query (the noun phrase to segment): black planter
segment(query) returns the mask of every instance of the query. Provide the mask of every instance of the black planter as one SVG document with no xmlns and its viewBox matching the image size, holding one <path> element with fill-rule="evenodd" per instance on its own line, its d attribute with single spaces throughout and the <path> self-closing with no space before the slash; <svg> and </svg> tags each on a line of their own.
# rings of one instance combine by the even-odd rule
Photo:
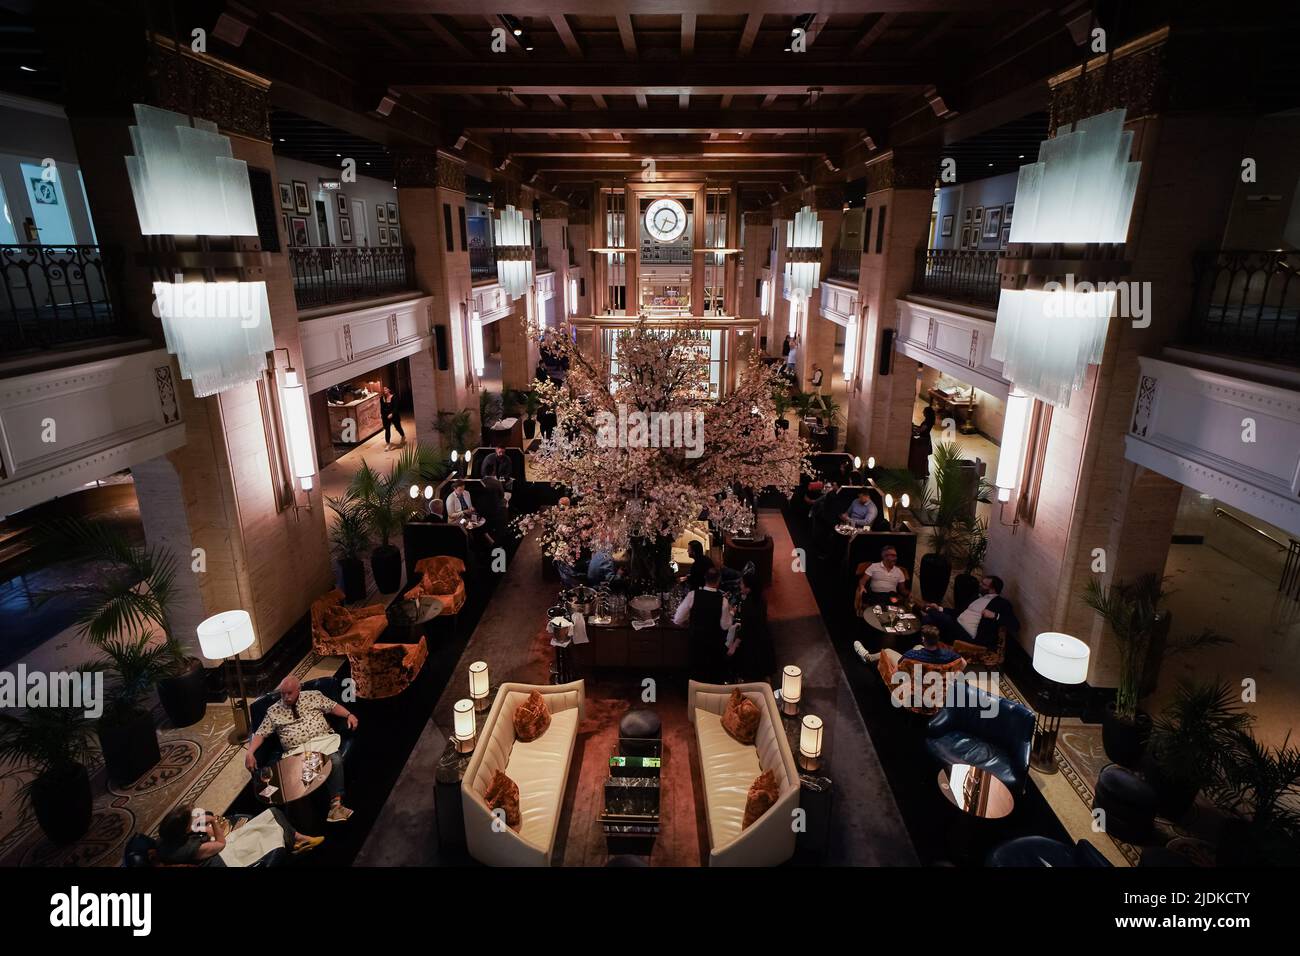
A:
<svg viewBox="0 0 1300 956">
<path fill-rule="evenodd" d="M 1199 790 L 1199 784 L 1180 780 L 1163 769 L 1163 767 L 1148 754 L 1144 762 L 1143 776 L 1155 791 L 1157 798 L 1157 808 L 1160 815 L 1168 820 L 1177 821 L 1186 816 L 1194 803 Z"/>
<path fill-rule="evenodd" d="M 952 582 L 953 592 L 953 606 L 958 609 L 964 609 L 979 596 L 980 582 L 979 578 L 967 572 L 963 572 L 955 577 Z"/>
<path fill-rule="evenodd" d="M 377 590 L 382 593 L 388 594 L 396 592 L 401 585 L 402 571 L 401 553 L 397 547 L 392 545 L 375 547 L 371 555 L 371 568 Z"/>
<path fill-rule="evenodd" d="M 185 727 L 198 722 L 206 714 L 207 692 L 204 666 L 198 658 L 186 658 L 186 668 L 181 674 L 161 680 L 157 687 L 160 701 L 171 723 L 177 727 Z"/>
<path fill-rule="evenodd" d="M 1150 717 L 1140 711 L 1132 722 L 1116 717 L 1113 705 L 1108 705 L 1102 719 L 1103 746 L 1106 754 L 1111 761 L 1135 770 L 1140 767 L 1146 749 L 1151 727 Z"/>
<path fill-rule="evenodd" d="M 106 724 L 102 719 L 99 724 L 98 734 L 109 780 L 115 785 L 124 786 L 134 782 L 159 763 L 161 759 L 157 734 L 151 713 L 144 712 L 122 723 Z"/>
<path fill-rule="evenodd" d="M 30 796 L 32 809 L 42 830 L 50 841 L 58 845 L 65 845 L 73 842 L 84 834 L 89 826 L 92 814 L 92 796 L 87 770 L 79 764 L 63 771 L 49 771 L 34 782 Z"/>
<path fill-rule="evenodd" d="M 341 577 L 345 603 L 355 603 L 365 598 L 366 592 L 365 564 L 360 558 L 345 558 L 338 561 Z"/>
<path fill-rule="evenodd" d="M 1240 819 L 1231 819 L 1225 823 L 1221 829 L 1216 848 L 1216 866 L 1221 867 L 1241 867 L 1258 866 L 1269 862 L 1263 837 L 1248 821 Z"/>
<path fill-rule="evenodd" d="M 948 559 L 941 554 L 927 553 L 921 557 L 918 574 L 922 597 L 928 602 L 942 604 L 947 590 L 951 573 L 951 565 Z"/>
<path fill-rule="evenodd" d="M 526 418 L 522 424 L 522 428 L 524 437 L 531 440 L 535 437 L 537 429 L 537 423 L 535 419 L 531 418 Z"/>
</svg>

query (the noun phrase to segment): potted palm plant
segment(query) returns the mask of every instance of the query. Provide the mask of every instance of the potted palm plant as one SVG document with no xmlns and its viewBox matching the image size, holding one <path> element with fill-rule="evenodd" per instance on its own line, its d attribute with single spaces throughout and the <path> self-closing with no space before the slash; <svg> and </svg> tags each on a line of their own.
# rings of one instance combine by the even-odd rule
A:
<svg viewBox="0 0 1300 956">
<path fill-rule="evenodd" d="M 1241 709 L 1239 694 L 1225 681 L 1192 681 L 1181 679 L 1165 709 L 1153 720 L 1144 775 L 1157 793 L 1161 815 L 1177 821 L 1188 812 L 1202 787 L 1211 787 L 1219 777 L 1223 755 L 1229 751 L 1237 734 L 1249 726 L 1251 717 Z"/>
<path fill-rule="evenodd" d="M 87 831 L 92 815 L 92 795 L 87 767 L 92 724 L 81 709 L 38 707 L 15 713 L 0 713 L 0 768 L 29 770 L 35 775 L 19 792 L 20 798 L 28 802 L 42 830 L 51 841 L 60 845 L 71 843 Z"/>
<path fill-rule="evenodd" d="M 953 578 L 953 607 L 963 609 L 979 596 L 980 576 L 976 573 L 982 568 L 989 544 L 987 519 L 977 518 L 968 528 L 964 546 L 965 550 L 962 559 L 965 569 Z"/>
<path fill-rule="evenodd" d="M 445 443 L 449 446 L 446 450 L 468 451 L 468 441 L 472 426 L 470 409 L 463 409 L 457 412 L 440 412 L 438 426 L 439 431 Z"/>
<path fill-rule="evenodd" d="M 366 594 L 365 566 L 361 556 L 369 542 L 369 530 L 366 513 L 355 494 L 347 490 L 341 497 L 326 497 L 327 506 L 334 512 L 335 521 L 330 531 L 330 543 L 339 567 L 346 604 L 363 600 Z"/>
<path fill-rule="evenodd" d="M 395 592 L 400 588 L 402 574 L 401 552 L 392 542 L 393 536 L 401 531 L 404 524 L 418 505 L 409 495 L 410 484 L 423 480 L 439 482 L 445 470 L 437 454 L 430 449 L 414 444 L 403 449 L 386 474 L 377 473 L 364 461 L 350 483 L 348 491 L 355 499 L 372 539 L 377 538 L 379 543 L 371 550 L 371 568 L 377 590 L 385 594 Z"/>
<path fill-rule="evenodd" d="M 777 427 L 781 429 L 788 429 L 790 424 L 786 416 L 791 407 L 791 401 L 787 388 L 778 388 L 773 391 L 772 397 Z"/>
<path fill-rule="evenodd" d="M 167 666 L 156 682 L 160 700 L 171 723 L 178 728 L 194 724 L 205 716 L 207 699 L 206 673 L 202 661 L 186 653 L 171 627 L 170 614 L 176 598 L 176 561 L 169 548 L 136 546 L 121 531 L 107 523 L 71 518 L 53 524 L 49 535 L 67 554 L 108 566 L 106 571 L 87 580 L 64 586 L 60 591 L 42 594 L 40 600 L 48 600 L 56 594 L 73 592 L 86 598 L 78 614 L 79 632 L 95 645 L 130 634 L 144 633 L 164 647 Z"/>
<path fill-rule="evenodd" d="M 530 389 L 522 392 L 522 401 L 525 418 L 522 425 L 523 436 L 530 441 L 536 436 L 537 428 L 536 416 L 541 404 L 540 399 L 535 390 Z"/>
<path fill-rule="evenodd" d="M 1159 659 L 1152 660 L 1149 652 L 1153 633 L 1161 626 L 1162 603 L 1167 595 L 1164 589 L 1164 580 L 1159 574 L 1149 573 L 1128 582 L 1118 581 L 1106 588 L 1093 578 L 1086 583 L 1083 602 L 1102 617 L 1115 638 L 1119 654 L 1119 674 L 1115 700 L 1108 705 L 1103 715 L 1103 747 L 1111 761 L 1133 768 L 1140 766 L 1151 729 L 1150 717 L 1139 709 L 1140 692 L 1147 666 L 1158 666 Z M 1231 643 L 1228 639 L 1208 630 L 1165 645 L 1165 653 L 1173 653 L 1216 644 Z"/>
<path fill-rule="evenodd" d="M 491 427 L 503 417 L 503 403 L 501 394 L 484 389 L 479 393 L 480 415 L 481 446 L 488 446 L 492 444 Z"/>
<path fill-rule="evenodd" d="M 97 732 L 110 782 L 121 786 L 131 784 L 161 760 L 156 729 L 147 696 L 170 671 L 172 660 L 170 649 L 154 640 L 150 634 L 122 634 L 97 643 L 103 656 L 88 667 L 107 673 L 110 683 L 103 714 L 97 722 Z"/>
<path fill-rule="evenodd" d="M 1221 753 L 1219 778 L 1214 788 L 1215 803 L 1233 817 L 1223 828 L 1218 844 L 1217 861 L 1220 866 L 1276 864 L 1295 866 L 1300 862 L 1300 812 L 1296 809 L 1300 799 L 1300 748 L 1290 744 L 1289 735 L 1276 748 L 1269 748 L 1244 729 L 1230 734 L 1229 746 Z"/>
</svg>

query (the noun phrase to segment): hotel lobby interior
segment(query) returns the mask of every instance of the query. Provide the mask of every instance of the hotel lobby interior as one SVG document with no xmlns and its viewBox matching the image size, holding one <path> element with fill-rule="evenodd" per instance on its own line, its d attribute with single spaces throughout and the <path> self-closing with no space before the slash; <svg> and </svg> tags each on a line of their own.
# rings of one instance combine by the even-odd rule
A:
<svg viewBox="0 0 1300 956">
<path fill-rule="evenodd" d="M 88 0 L 74 17 L 52 4 L 0 3 L 0 282 L 0 868 L 78 869 L 180 888 L 210 867 L 292 868 L 302 888 L 354 890 L 360 868 L 449 866 L 485 878 L 489 867 L 996 870 L 980 893 L 1031 868 L 1093 868 L 1098 885 L 1144 868 L 1272 868 L 1300 861 L 1300 485 L 1300 33 L 1256 5 L 1093 0 L 513 1 L 508 12 L 415 0 Z"/>
</svg>

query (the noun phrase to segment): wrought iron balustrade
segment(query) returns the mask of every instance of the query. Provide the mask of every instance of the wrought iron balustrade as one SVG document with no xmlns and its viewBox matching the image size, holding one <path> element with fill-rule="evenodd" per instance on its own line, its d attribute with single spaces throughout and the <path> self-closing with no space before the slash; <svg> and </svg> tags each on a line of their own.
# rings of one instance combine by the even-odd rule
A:
<svg viewBox="0 0 1300 956">
<path fill-rule="evenodd" d="M 828 277 L 834 279 L 846 279 L 855 281 L 859 279 L 860 275 L 861 260 L 863 253 L 862 249 L 842 248 L 837 247 L 833 248 Z"/>
<path fill-rule="evenodd" d="M 999 252 L 991 250 L 918 249 L 913 292 L 982 305 L 997 306 L 1000 283 L 997 267 Z"/>
<path fill-rule="evenodd" d="M 478 246 L 469 248 L 471 277 L 476 280 L 495 277 L 497 273 L 495 248 L 491 246 Z"/>
<path fill-rule="evenodd" d="M 403 246 L 375 247 L 334 246 L 293 246 L 288 249 L 297 306 L 301 309 L 317 307 L 341 302 L 360 301 L 415 289 L 412 249 Z"/>
<path fill-rule="evenodd" d="M 23 244 L 19 245 L 0 245 L 0 355 L 46 349 L 121 335 L 125 331 L 109 294 L 110 279 L 100 247 L 96 245 L 61 245 Z"/>
<path fill-rule="evenodd" d="M 1225 353 L 1261 358 L 1293 365 L 1300 364 L 1300 253 L 1277 250 L 1221 250 L 1198 255 L 1194 260 L 1195 294 L 1189 326 L 1191 344 Z"/>
</svg>

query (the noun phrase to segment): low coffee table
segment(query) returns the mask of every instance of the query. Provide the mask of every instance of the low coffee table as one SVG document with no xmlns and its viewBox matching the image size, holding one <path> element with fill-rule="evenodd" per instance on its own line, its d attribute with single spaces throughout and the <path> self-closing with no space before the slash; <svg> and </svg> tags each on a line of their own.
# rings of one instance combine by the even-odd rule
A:
<svg viewBox="0 0 1300 956">
<path fill-rule="evenodd" d="M 894 630 L 886 630 L 885 611 L 877 612 L 877 606 L 868 603 L 864 607 L 861 615 L 864 621 L 875 630 L 890 638 L 906 638 L 918 634 L 922 626 L 920 616 L 911 611 L 899 608 L 900 615 L 905 612 L 914 615 L 909 619 L 898 619 Z"/>
<path fill-rule="evenodd" d="M 388 626 L 384 636 L 388 643 L 398 643 L 413 644 L 418 643 L 423 633 L 424 626 L 440 615 L 444 605 L 439 599 L 429 599 L 430 603 L 426 606 L 422 605 L 420 614 L 414 621 L 395 621 L 391 614 L 393 605 L 389 605 Z"/>
<path fill-rule="evenodd" d="M 1014 808 L 1014 796 L 1004 783 L 992 773 L 967 764 L 956 764 L 951 767 L 940 771 L 938 775 L 938 784 L 941 791 L 951 804 L 970 816 L 982 819 L 998 819 L 1009 815 Z"/>
<path fill-rule="evenodd" d="M 253 787 L 256 798 L 265 805 L 282 808 L 296 829 L 303 833 L 319 833 L 320 812 L 314 801 L 306 799 L 323 785 L 332 771 L 332 763 L 326 755 L 320 755 L 321 763 L 314 776 L 305 783 L 302 778 L 303 767 L 306 754 L 297 754 L 283 757 L 268 768 L 261 768 L 253 774 Z M 276 791 L 268 797 L 261 792 L 269 785 L 276 787 Z M 262 770 L 270 769 L 269 779 L 263 779 Z"/>
</svg>

